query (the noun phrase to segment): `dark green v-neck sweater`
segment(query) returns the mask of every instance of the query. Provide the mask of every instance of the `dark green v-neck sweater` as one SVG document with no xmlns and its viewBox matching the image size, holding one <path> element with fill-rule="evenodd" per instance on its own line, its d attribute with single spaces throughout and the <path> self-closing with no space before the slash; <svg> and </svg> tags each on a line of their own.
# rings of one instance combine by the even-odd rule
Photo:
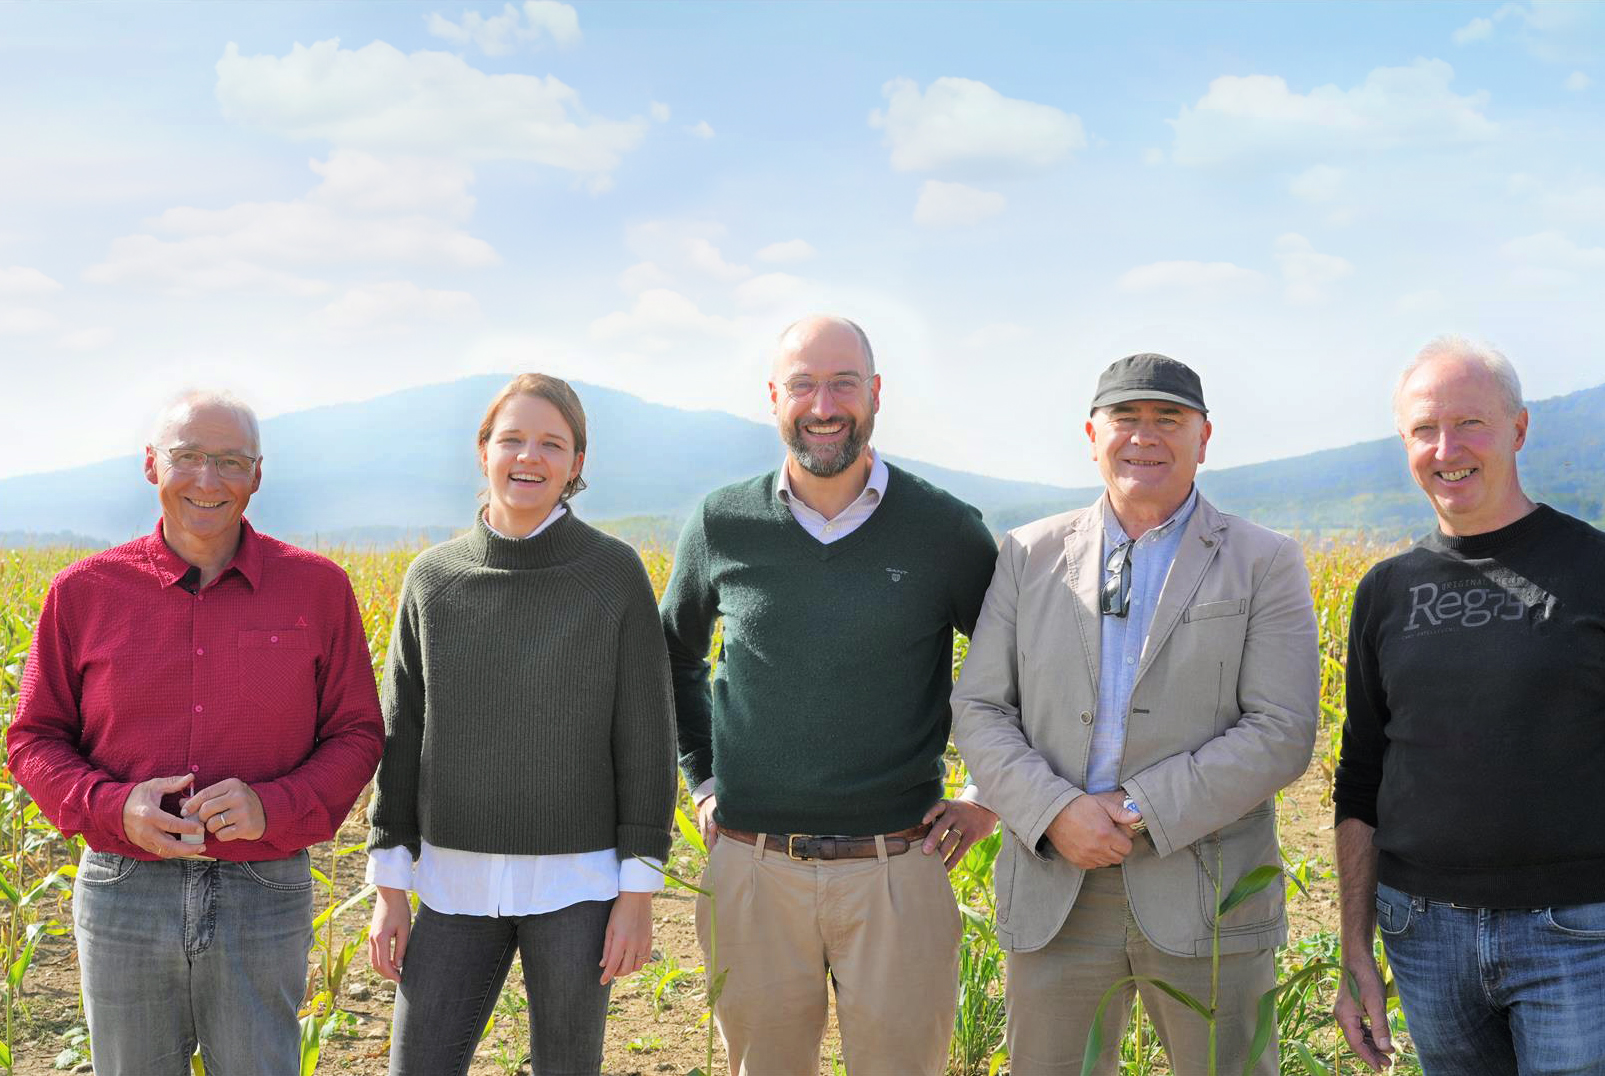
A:
<svg viewBox="0 0 1605 1076">
<path fill-rule="evenodd" d="M 776 493 L 778 471 L 709 494 L 689 520 L 679 541 L 673 572 L 661 605 L 673 676 L 681 763 L 691 789 L 713 776 L 719 823 L 751 831 L 862 835 L 896 831 L 916 824 L 941 794 L 942 754 L 950 734 L 953 630 L 972 631 L 996 560 L 997 546 L 975 509 L 902 469 L 890 466 L 885 496 L 868 519 L 848 536 L 827 545 L 808 535 Z M 723 646 L 710 689 L 707 657 L 715 620 L 723 618 Z"/>
<path fill-rule="evenodd" d="M 370 849 L 406 845 L 417 857 L 420 837 L 438 847 L 510 855 L 574 853 L 605 849 L 666 859 L 675 790 L 671 696 L 663 639 L 649 579 L 635 549 L 580 522 L 570 510 L 539 535 L 521 540 L 501 538 L 479 521 L 471 532 L 422 552 L 408 569 L 388 653 L 381 697 L 387 736 L 370 813 Z"/>
</svg>

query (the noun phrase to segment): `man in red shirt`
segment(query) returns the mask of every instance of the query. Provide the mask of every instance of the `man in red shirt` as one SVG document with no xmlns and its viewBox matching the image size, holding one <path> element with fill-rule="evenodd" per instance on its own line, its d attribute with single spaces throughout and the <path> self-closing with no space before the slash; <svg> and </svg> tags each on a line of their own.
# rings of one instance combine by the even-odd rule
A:
<svg viewBox="0 0 1605 1076">
<path fill-rule="evenodd" d="M 312 884 L 306 847 L 332 837 L 376 767 L 384 734 L 360 611 L 344 572 L 329 560 L 258 534 L 242 516 L 262 477 L 258 426 L 249 408 L 225 395 L 192 392 L 165 410 L 145 454 L 144 474 L 158 489 L 162 515 L 153 534 L 81 560 L 58 575 L 45 601 L 8 738 L 10 768 L 45 813 L 67 836 L 82 834 L 88 845 L 75 884 L 74 913 L 86 1012 L 97 1073 L 184 1074 L 198 1044 L 208 1071 L 282 1073 L 298 1071 L 298 1018 L 311 939 Z"/>
</svg>

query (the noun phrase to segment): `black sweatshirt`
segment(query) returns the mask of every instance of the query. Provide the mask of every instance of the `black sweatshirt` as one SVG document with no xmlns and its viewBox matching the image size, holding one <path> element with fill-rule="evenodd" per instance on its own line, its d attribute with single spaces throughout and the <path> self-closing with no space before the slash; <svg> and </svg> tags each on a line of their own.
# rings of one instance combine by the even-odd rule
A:
<svg viewBox="0 0 1605 1076">
<path fill-rule="evenodd" d="M 1493 533 L 1457 538 L 1437 533 L 1373 567 L 1358 587 L 1350 632 L 1347 672 L 1347 715 L 1334 795 L 1338 821 L 1353 817 L 1375 827 L 1379 881 L 1429 899 L 1483 907 L 1536 907 L 1605 901 L 1605 533 L 1543 505 L 1520 520 Z"/>
</svg>

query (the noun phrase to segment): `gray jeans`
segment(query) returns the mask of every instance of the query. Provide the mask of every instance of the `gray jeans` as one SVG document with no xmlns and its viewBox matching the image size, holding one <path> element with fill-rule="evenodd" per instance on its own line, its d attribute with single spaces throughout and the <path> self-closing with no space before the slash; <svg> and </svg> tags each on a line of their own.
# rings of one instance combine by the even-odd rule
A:
<svg viewBox="0 0 1605 1076">
<path fill-rule="evenodd" d="M 72 905 L 94 1069 L 101 1076 L 188 1076 L 190 1059 L 198 1043 L 208 1076 L 260 1073 L 275 1076 L 299 1071 L 299 1007 L 303 999 L 312 934 L 312 880 L 305 851 L 282 860 L 247 863 L 183 860 L 146 862 L 114 854 L 87 851 L 80 862 Z"/>
<path fill-rule="evenodd" d="M 451 1076 L 466 1073 L 482 1032 L 492 1014 L 516 950 L 520 954 L 529 1008 L 531 1063 L 534 1076 L 594 1076 L 601 1068 L 606 1012 L 611 986 L 599 984 L 606 927 L 614 901 L 585 901 L 549 913 L 507 917 L 441 914 L 420 903 L 405 955 L 395 1009 L 389 1069 L 391 1076 Z"/>
</svg>

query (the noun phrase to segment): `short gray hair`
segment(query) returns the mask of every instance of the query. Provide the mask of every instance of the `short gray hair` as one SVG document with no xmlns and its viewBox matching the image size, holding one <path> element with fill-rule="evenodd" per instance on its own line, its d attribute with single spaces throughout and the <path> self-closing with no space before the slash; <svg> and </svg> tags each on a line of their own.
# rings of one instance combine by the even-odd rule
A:
<svg viewBox="0 0 1605 1076">
<path fill-rule="evenodd" d="M 1397 417 L 1400 398 L 1407 382 L 1423 366 L 1438 359 L 1455 358 L 1479 367 L 1492 376 L 1500 387 L 1507 414 L 1513 416 L 1519 414 L 1524 406 L 1519 378 L 1513 366 L 1504 354 L 1486 343 L 1455 334 L 1443 334 L 1430 341 L 1403 368 L 1396 382 L 1393 394 L 1393 412 Z"/>
<path fill-rule="evenodd" d="M 236 412 L 250 435 L 252 454 L 259 455 L 261 450 L 259 422 L 252 408 L 233 394 L 218 390 L 191 389 L 183 391 L 171 398 L 158 414 L 150 433 L 150 445 L 160 446 L 174 428 L 186 422 L 195 411 L 207 407 L 217 407 Z"/>
</svg>

